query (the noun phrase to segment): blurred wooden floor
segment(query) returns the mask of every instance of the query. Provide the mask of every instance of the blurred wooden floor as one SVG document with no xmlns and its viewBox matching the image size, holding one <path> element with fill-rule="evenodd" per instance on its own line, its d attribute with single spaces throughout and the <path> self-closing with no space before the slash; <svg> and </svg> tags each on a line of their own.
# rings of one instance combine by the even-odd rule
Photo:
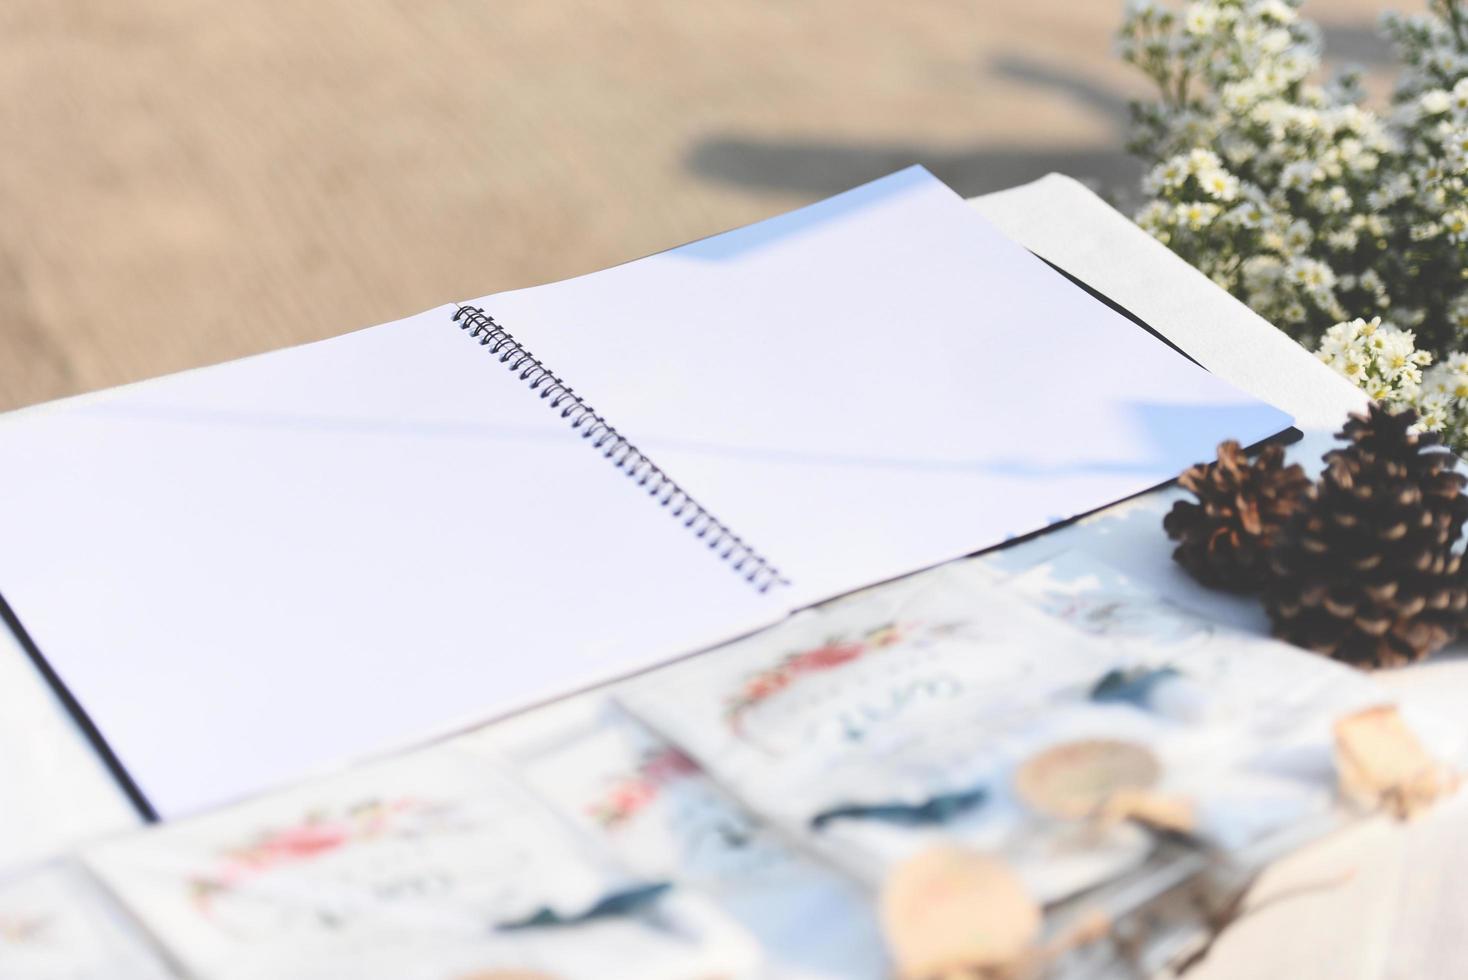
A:
<svg viewBox="0 0 1468 980">
<path fill-rule="evenodd" d="M 0 12 L 0 409 L 345 332 L 444 302 L 579 273 L 762 217 L 913 162 L 924 162 L 966 195 L 1020 182 L 1056 169 L 1122 186 L 1135 176 L 1119 149 L 1125 97 L 1142 89 L 1110 51 L 1122 0 L 925 0 L 901 5 L 880 0 L 700 0 L 367 3 L 336 0 L 243 4 L 221 0 L 7 0 Z M 1379 2 L 1316 0 L 1312 7 L 1351 57 L 1376 57 L 1368 32 Z"/>
</svg>

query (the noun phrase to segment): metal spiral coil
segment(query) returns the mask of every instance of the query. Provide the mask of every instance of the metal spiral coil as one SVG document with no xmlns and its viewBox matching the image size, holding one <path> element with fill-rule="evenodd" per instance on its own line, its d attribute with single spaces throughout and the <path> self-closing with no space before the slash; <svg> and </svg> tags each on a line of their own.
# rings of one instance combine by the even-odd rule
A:
<svg viewBox="0 0 1468 980">
<path fill-rule="evenodd" d="M 761 593 L 788 582 L 773 565 L 701 505 L 585 401 L 480 307 L 458 307 L 451 319 L 491 353 L 553 409 L 600 452 L 654 498 Z"/>
</svg>

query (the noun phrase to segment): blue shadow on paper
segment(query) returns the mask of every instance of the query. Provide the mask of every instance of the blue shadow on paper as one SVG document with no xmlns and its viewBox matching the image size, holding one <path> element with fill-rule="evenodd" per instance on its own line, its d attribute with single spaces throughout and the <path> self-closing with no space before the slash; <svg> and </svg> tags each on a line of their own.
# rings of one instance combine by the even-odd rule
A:
<svg viewBox="0 0 1468 980">
<path fill-rule="evenodd" d="M 1161 460 L 1176 460 L 1198 452 L 1198 432 L 1224 433 L 1219 439 L 1234 438 L 1247 445 L 1284 431 L 1294 424 L 1293 417 L 1268 403 L 1180 405 L 1160 403 L 1138 402 L 1129 406 L 1151 445 L 1155 457 Z M 1212 447 L 1207 447 L 1206 458 L 1212 458 Z"/>
<path fill-rule="evenodd" d="M 671 258 L 687 258 L 708 261 L 728 260 L 798 234 L 852 212 L 861 210 L 873 202 L 891 197 L 916 187 L 934 184 L 938 181 L 922 166 L 915 165 L 809 206 L 669 250 L 664 255 Z"/>
<path fill-rule="evenodd" d="M 580 436 L 565 423 L 547 411 L 544 425 L 511 425 L 449 419 L 431 420 L 411 420 L 375 417 L 361 417 L 195 408 L 162 404 L 129 405 L 100 402 L 79 408 L 82 416 L 113 421 L 272 430 L 277 430 L 306 435 L 399 436 L 528 442 L 565 442 Z"/>
<path fill-rule="evenodd" d="M 1212 457 L 1212 446 L 1200 446 L 1200 433 L 1214 433 L 1218 441 L 1235 438 L 1247 446 L 1288 429 L 1294 422 L 1290 415 L 1264 403 L 1185 405 L 1162 403 L 1134 402 L 1126 407 L 1136 422 L 1140 436 L 1138 452 L 1128 458 L 1111 461 L 1094 460 L 1062 465 L 1042 464 L 1016 459 L 996 459 L 974 464 L 972 468 L 1005 475 L 1055 477 L 1076 474 L 1107 474 L 1154 473 L 1160 470 L 1177 470 Z"/>
<path fill-rule="evenodd" d="M 1136 453 L 1126 458 L 1057 464 L 1014 458 L 949 459 L 839 453 L 814 449 L 764 448 L 650 436 L 637 442 L 655 457 L 660 452 L 679 452 L 765 464 L 850 467 L 858 469 L 1042 478 L 1142 474 L 1177 471 L 1209 453 L 1200 448 L 1199 433 L 1217 433 L 1216 439 L 1237 437 L 1247 445 L 1287 429 L 1293 422 L 1287 414 L 1264 404 L 1183 405 L 1135 402 L 1128 408 L 1135 416 L 1142 436 Z M 543 425 L 532 426 L 456 420 L 411 420 L 189 409 L 164 405 L 120 406 L 106 403 L 84 409 L 87 414 L 120 420 L 279 429 L 318 434 L 386 435 L 543 442 L 574 441 L 578 435 L 548 411 Z"/>
<path fill-rule="evenodd" d="M 1138 426 L 1137 451 L 1123 458 L 1084 460 L 1072 463 L 1047 463 L 1013 457 L 947 459 L 839 453 L 815 449 L 767 448 L 710 443 L 649 435 L 639 443 L 655 456 L 658 451 L 675 451 L 762 463 L 976 474 L 984 473 L 1015 477 L 1056 477 L 1172 473 L 1211 455 L 1212 445 L 1202 443 L 1200 433 L 1217 440 L 1236 438 L 1247 445 L 1284 431 L 1293 423 L 1290 415 L 1263 403 L 1188 405 L 1134 402 L 1126 407 Z"/>
</svg>

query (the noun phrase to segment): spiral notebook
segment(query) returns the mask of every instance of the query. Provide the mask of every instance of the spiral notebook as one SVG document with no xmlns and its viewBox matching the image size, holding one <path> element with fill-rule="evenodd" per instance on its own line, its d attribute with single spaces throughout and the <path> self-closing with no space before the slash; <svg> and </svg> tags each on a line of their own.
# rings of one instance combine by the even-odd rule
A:
<svg viewBox="0 0 1468 980">
<path fill-rule="evenodd" d="M 780 217 L 573 280 L 457 303 L 343 337 L 13 413 L 0 421 L 0 587 L 8 620 L 146 815 L 190 813 L 634 672 L 765 626 L 810 603 L 1014 539 L 1165 482 L 1227 437 L 1253 443 L 1289 427 L 1289 417 L 1219 380 L 998 233 L 928 172 L 916 167 Z"/>
</svg>

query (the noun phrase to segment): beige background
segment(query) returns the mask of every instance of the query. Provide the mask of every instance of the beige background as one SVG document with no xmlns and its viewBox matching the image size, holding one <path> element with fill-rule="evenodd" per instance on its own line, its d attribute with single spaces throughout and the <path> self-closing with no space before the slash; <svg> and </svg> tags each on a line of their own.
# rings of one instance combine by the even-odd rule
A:
<svg viewBox="0 0 1468 980">
<path fill-rule="evenodd" d="M 1137 173 L 1121 151 L 1126 97 L 1146 90 L 1110 53 L 1121 0 L 530 0 L 524 2 L 143 0 L 7 0 L 0 8 L 0 409 L 345 332 L 444 302 L 584 272 L 780 211 L 918 161 L 968 195 L 1022 182 L 1054 169 L 1123 189 Z M 1327 24 L 1330 49 L 1369 64 L 1385 55 L 1371 28 L 1381 4 L 1370 0 L 1314 0 L 1305 8 Z"/>
</svg>

